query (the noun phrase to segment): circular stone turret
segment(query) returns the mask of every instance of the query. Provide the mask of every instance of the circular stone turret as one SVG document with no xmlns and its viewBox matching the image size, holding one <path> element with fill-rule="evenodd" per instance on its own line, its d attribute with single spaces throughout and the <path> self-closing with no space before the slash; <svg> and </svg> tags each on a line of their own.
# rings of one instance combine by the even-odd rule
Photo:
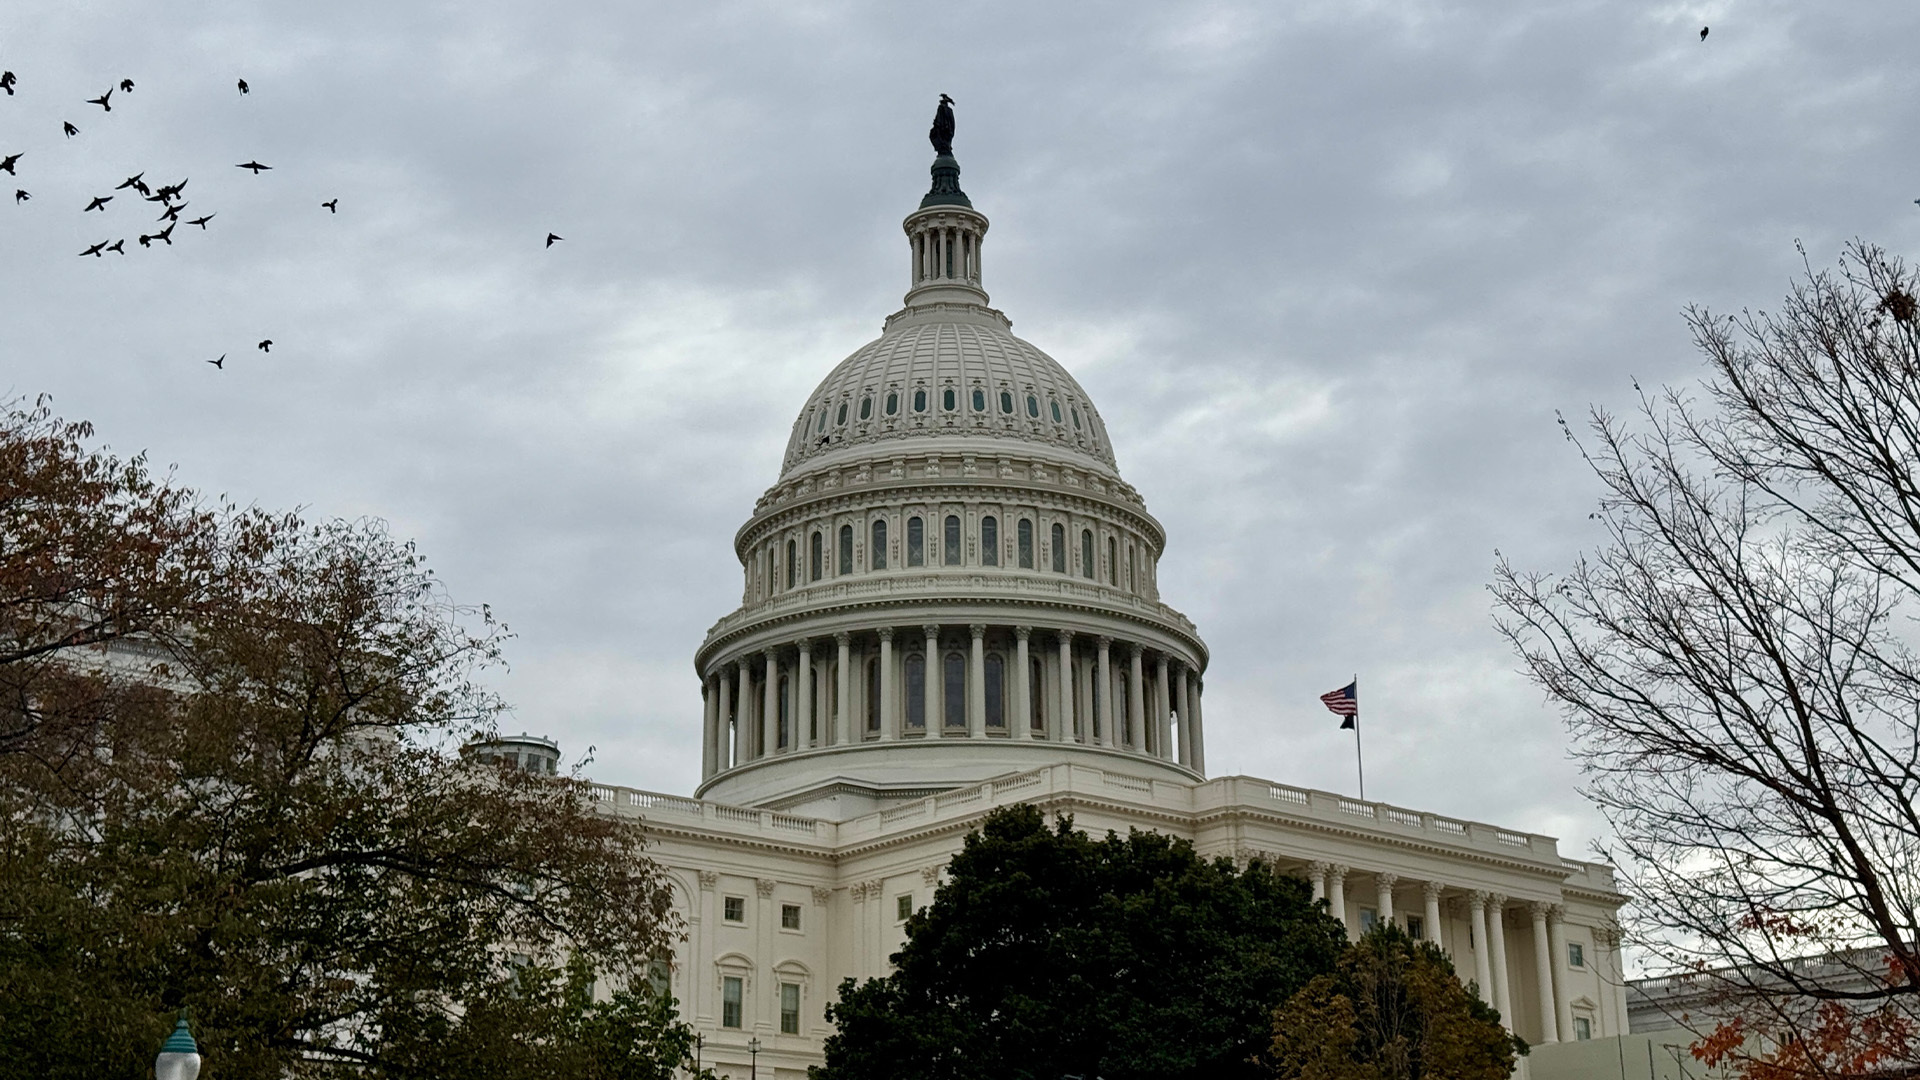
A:
<svg viewBox="0 0 1920 1080">
<path fill-rule="evenodd" d="M 1156 571 L 1166 537 L 1136 492 L 1120 478 L 1104 422 L 1082 388 L 1058 362 L 1017 336 L 981 287 L 981 248 L 989 223 L 960 190 L 958 162 L 944 154 L 935 160 L 933 189 L 904 224 L 911 250 L 911 288 L 879 338 L 848 356 L 824 378 L 796 418 L 779 477 L 734 539 L 744 574 L 743 605 L 712 628 L 695 658 L 706 696 L 702 798 L 846 819 L 886 804 L 1066 760 L 1094 765 L 1119 778 L 1199 779 L 1204 771 L 1199 682 L 1208 654 L 1191 621 L 1159 600 Z"/>
</svg>

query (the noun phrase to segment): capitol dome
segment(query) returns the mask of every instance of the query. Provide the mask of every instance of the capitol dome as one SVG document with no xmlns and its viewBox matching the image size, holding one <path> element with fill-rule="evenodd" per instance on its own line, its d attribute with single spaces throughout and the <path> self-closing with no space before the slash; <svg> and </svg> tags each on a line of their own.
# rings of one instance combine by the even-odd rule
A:
<svg viewBox="0 0 1920 1080">
<path fill-rule="evenodd" d="M 1059 362 L 1017 336 L 982 287 L 982 247 L 989 223 L 960 188 L 958 161 L 943 152 L 934 162 L 932 188 L 903 223 L 910 249 L 910 284 L 902 309 L 886 319 L 881 335 L 832 368 L 795 419 L 779 476 L 734 538 L 743 576 L 742 605 L 711 628 L 695 659 L 706 698 L 702 798 L 838 818 L 1066 759 L 1098 765 L 1114 775 L 1195 780 L 1205 775 L 1199 684 L 1208 654 L 1191 621 L 1160 601 L 1156 573 L 1166 536 L 1136 491 L 1121 479 L 1105 424 L 1084 390 Z"/>
</svg>

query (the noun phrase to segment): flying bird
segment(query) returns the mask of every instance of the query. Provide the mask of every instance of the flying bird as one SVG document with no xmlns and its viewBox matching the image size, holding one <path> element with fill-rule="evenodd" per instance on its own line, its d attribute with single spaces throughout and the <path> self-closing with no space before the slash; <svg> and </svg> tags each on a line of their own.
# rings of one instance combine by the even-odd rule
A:
<svg viewBox="0 0 1920 1080">
<path fill-rule="evenodd" d="M 175 185 L 165 185 L 155 191 L 148 201 L 169 201 L 173 198 L 179 196 L 189 181 L 185 179 Z"/>
<path fill-rule="evenodd" d="M 91 255 L 97 258 L 101 257 L 101 253 L 107 246 L 108 241 L 102 241 L 88 247 L 85 251 L 78 254 L 82 257 Z"/>
<path fill-rule="evenodd" d="M 105 204 L 112 201 L 113 196 L 97 196 L 92 198 L 89 204 L 84 208 L 83 212 L 98 210 L 104 210 Z"/>
<path fill-rule="evenodd" d="M 1702 42 L 1707 39 L 1709 32 L 1709 27 L 1703 26 L 1700 31 L 1699 38 Z"/>
<path fill-rule="evenodd" d="M 219 369 L 223 369 L 225 356 L 224 352 L 219 358 L 205 361 Z"/>
<path fill-rule="evenodd" d="M 15 165 L 23 155 L 24 152 L 11 154 L 0 159 L 0 170 L 15 175 Z"/>
<path fill-rule="evenodd" d="M 217 214 L 210 214 L 194 219 L 190 219 L 187 223 L 191 225 L 196 225 L 200 227 L 205 231 L 207 224 Z"/>
<path fill-rule="evenodd" d="M 13 88 L 16 80 L 14 73 L 10 71 L 0 71 L 0 89 L 4 89 L 8 96 L 13 96 L 14 92 Z"/>
<path fill-rule="evenodd" d="M 170 223 L 167 228 L 157 233 L 153 234 L 153 239 L 165 241 L 171 247 L 170 234 L 176 226 Z"/>
<path fill-rule="evenodd" d="M 123 255 L 125 254 L 124 247 L 125 239 L 121 238 L 105 249 Z"/>
<path fill-rule="evenodd" d="M 179 215 L 189 203 L 184 202 L 176 204 L 168 204 L 166 209 L 157 221 L 179 221 Z"/>
<path fill-rule="evenodd" d="M 148 194 L 149 190 L 143 181 L 144 171 L 130 177 L 115 186 L 115 190 L 131 188 L 143 194 Z"/>
<path fill-rule="evenodd" d="M 78 133 L 78 129 L 74 125 L 67 121 L 63 121 L 63 130 L 66 137 L 70 138 Z"/>
<path fill-rule="evenodd" d="M 259 350 L 263 352 L 270 352 L 270 348 L 273 343 L 271 339 L 264 339 L 258 343 Z"/>
<path fill-rule="evenodd" d="M 145 234 L 138 236 L 137 241 L 142 248 L 150 247 L 152 236 Z"/>
<path fill-rule="evenodd" d="M 269 170 L 273 167 L 251 160 L 249 162 L 236 165 L 236 167 L 250 170 L 256 175 L 265 170 Z"/>
<path fill-rule="evenodd" d="M 556 234 L 549 232 L 546 237 L 545 245 L 548 249 L 556 242 L 565 239 Z"/>
<path fill-rule="evenodd" d="M 238 92 L 243 95 L 247 94 L 251 91 L 247 82 L 243 77 L 237 81 Z"/>
<path fill-rule="evenodd" d="M 337 208 L 338 198 L 331 199 L 320 204 L 332 213 L 337 213 Z"/>
<path fill-rule="evenodd" d="M 23 189 L 15 189 L 14 197 L 17 204 L 31 199 L 30 193 Z"/>
<path fill-rule="evenodd" d="M 123 92 L 131 93 L 134 89 L 134 83 L 131 79 L 123 78 L 119 84 L 119 89 Z"/>
<path fill-rule="evenodd" d="M 88 99 L 87 103 L 100 105 L 104 111 L 111 112 L 110 99 L 113 90 L 111 87 L 106 93 L 95 99 Z"/>
</svg>

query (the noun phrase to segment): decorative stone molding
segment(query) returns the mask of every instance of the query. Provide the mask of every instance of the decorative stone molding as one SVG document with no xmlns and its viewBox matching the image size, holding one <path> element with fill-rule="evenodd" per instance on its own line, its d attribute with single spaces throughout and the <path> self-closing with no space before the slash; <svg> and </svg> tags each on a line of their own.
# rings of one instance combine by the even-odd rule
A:
<svg viewBox="0 0 1920 1080">
<path fill-rule="evenodd" d="M 926 886 L 932 888 L 937 885 L 941 869 L 941 867 L 937 865 L 922 868 L 921 875 Z"/>
<path fill-rule="evenodd" d="M 756 888 L 759 896 L 764 899 L 770 897 L 773 893 L 777 885 L 776 881 L 772 879 L 761 878 L 756 880 Z"/>
<path fill-rule="evenodd" d="M 1437 902 L 1445 889 L 1445 885 L 1441 882 L 1433 880 L 1424 881 L 1422 890 L 1423 900 L 1430 903 Z"/>
<path fill-rule="evenodd" d="M 707 870 L 699 870 L 698 875 L 700 889 L 710 891 L 716 888 L 720 876 L 717 871 Z"/>
<path fill-rule="evenodd" d="M 823 906 L 827 905 L 831 897 L 831 890 L 823 887 L 814 887 L 812 890 L 812 899 L 815 906 Z"/>
</svg>

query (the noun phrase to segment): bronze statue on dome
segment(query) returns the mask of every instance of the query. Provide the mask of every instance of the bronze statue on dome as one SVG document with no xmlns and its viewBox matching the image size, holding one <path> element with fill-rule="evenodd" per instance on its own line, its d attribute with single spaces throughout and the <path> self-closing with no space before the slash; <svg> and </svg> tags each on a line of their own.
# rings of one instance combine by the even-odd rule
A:
<svg viewBox="0 0 1920 1080">
<path fill-rule="evenodd" d="M 940 156 L 952 156 L 952 142 L 955 130 L 954 114 L 951 108 L 953 101 L 947 94 L 941 93 L 937 111 L 929 135 L 933 147 Z"/>
</svg>

